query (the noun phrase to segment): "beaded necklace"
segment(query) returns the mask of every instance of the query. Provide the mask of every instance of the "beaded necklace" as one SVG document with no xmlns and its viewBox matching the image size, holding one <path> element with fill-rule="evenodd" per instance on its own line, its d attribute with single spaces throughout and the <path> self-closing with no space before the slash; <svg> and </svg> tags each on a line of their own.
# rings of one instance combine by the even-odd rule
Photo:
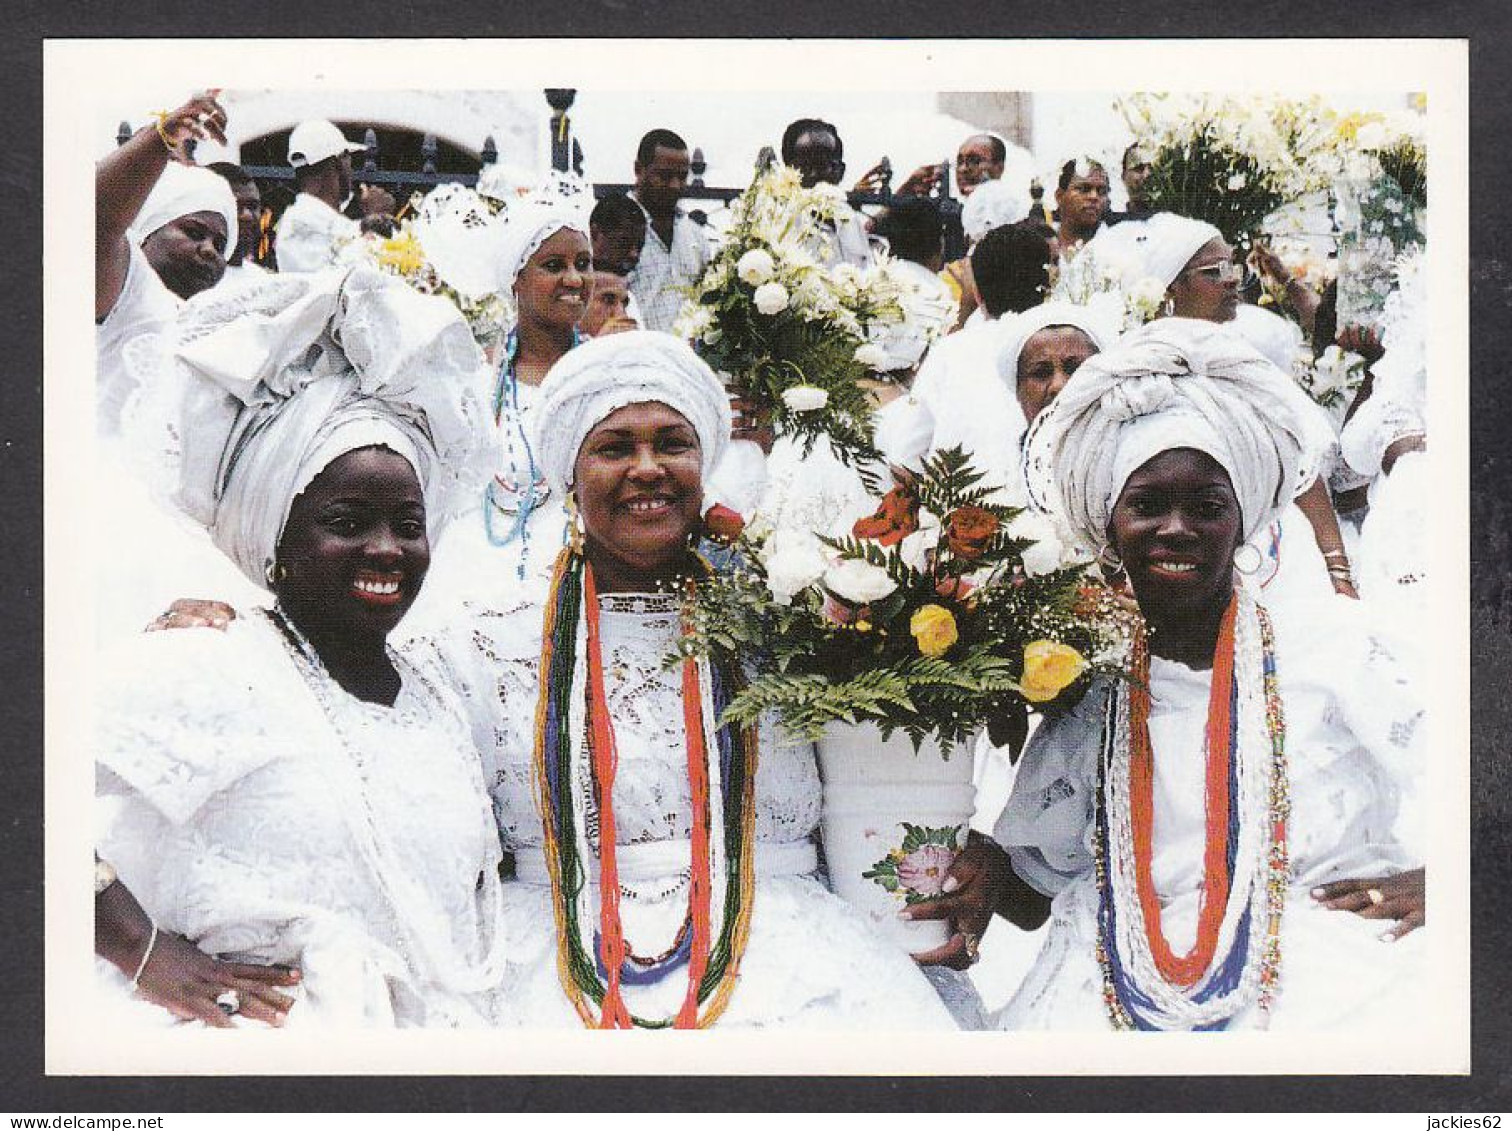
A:
<svg viewBox="0 0 1512 1131">
<path fill-rule="evenodd" d="M 533 765 L 557 930 L 559 973 L 563 987 L 586 1026 L 602 1028 L 701 1028 L 710 1026 L 729 1004 L 748 933 L 754 890 L 754 781 L 757 749 L 755 728 L 718 727 L 714 721 L 740 687 L 738 672 L 689 657 L 682 665 L 682 695 L 693 822 L 688 915 L 671 948 L 647 959 L 631 953 L 621 920 L 613 789 L 618 756 L 605 693 L 597 593 L 590 566 L 570 546 L 558 556 L 546 605 Z M 623 985 L 658 982 L 686 964 L 689 988 L 674 1017 L 648 1020 L 631 1014 L 623 997 Z M 589 902 L 590 826 L 596 824 L 599 870 L 598 930 L 592 930 Z M 574 735 L 586 734 L 587 751 L 574 752 Z M 589 796 L 597 801 L 596 822 L 586 810 Z M 715 915 L 714 892 L 723 897 Z"/>
<path fill-rule="evenodd" d="M 1095 865 L 1099 894 L 1097 958 L 1103 974 L 1105 1008 L 1115 1029 L 1221 1029 L 1253 1002 L 1262 1028 L 1266 1023 L 1279 985 L 1281 916 L 1290 875 L 1285 833 L 1289 811 L 1284 722 L 1276 675 L 1272 629 L 1264 608 L 1237 590 L 1219 631 L 1206 726 L 1205 779 L 1206 837 L 1197 939 L 1188 955 L 1174 955 L 1163 934 L 1159 901 L 1151 877 L 1153 850 L 1153 755 L 1149 739 L 1149 655 L 1142 634 L 1136 638 L 1133 679 L 1110 694 L 1104 723 L 1095 830 Z"/>
<path fill-rule="evenodd" d="M 493 399 L 494 420 L 501 439 L 508 470 L 503 474 L 496 474 L 487 485 L 483 512 L 486 534 L 490 543 L 497 547 L 506 546 L 518 539 L 524 545 L 528 537 L 527 527 L 530 516 L 550 496 L 550 488 L 535 460 L 519 399 L 519 383 L 516 371 L 519 352 L 518 332 L 511 328 L 505 341 Z M 509 516 L 511 520 L 508 529 L 500 533 L 496 515 Z M 571 349 L 579 345 L 580 337 L 574 328 Z M 520 569 L 523 577 L 524 557 L 522 552 Z M 506 409 L 510 419 L 505 421 Z"/>
</svg>

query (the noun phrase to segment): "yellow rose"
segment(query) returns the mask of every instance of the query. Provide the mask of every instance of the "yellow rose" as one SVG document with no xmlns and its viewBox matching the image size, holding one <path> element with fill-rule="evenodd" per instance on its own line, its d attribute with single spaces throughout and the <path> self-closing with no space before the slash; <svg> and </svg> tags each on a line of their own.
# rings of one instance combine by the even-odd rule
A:
<svg viewBox="0 0 1512 1131">
<path fill-rule="evenodd" d="M 1072 647 L 1046 640 L 1037 640 L 1025 646 L 1023 675 L 1020 684 L 1024 698 L 1037 703 L 1048 702 L 1076 680 L 1085 668 L 1086 662 L 1079 652 Z"/>
<path fill-rule="evenodd" d="M 925 657 L 936 658 L 944 654 L 959 638 L 954 616 L 950 611 L 938 605 L 928 604 L 918 609 L 913 615 L 910 622 L 910 632 L 916 639 L 920 651 Z"/>
</svg>

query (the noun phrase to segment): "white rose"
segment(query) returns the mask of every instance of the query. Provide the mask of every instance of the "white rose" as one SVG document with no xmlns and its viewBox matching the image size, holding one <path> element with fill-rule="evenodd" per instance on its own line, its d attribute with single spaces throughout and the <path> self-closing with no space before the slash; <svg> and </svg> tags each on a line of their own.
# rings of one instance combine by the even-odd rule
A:
<svg viewBox="0 0 1512 1131">
<path fill-rule="evenodd" d="M 884 598 L 896 590 L 896 584 L 883 569 L 859 559 L 846 559 L 826 570 L 823 577 L 825 586 L 837 596 L 853 604 L 864 604 Z"/>
<path fill-rule="evenodd" d="M 1046 516 L 1026 510 L 1014 518 L 1007 527 L 1008 536 L 1017 539 L 1034 539 L 1034 544 L 1023 551 L 1024 570 L 1031 576 L 1041 576 L 1062 567 L 1067 558 L 1066 547 L 1062 544 L 1060 531 L 1052 520 Z"/>
<path fill-rule="evenodd" d="M 828 403 L 829 395 L 826 390 L 813 386 L 796 386 L 786 390 L 781 394 L 783 402 L 790 411 L 801 413 L 823 409 Z"/>
<path fill-rule="evenodd" d="M 811 533 L 779 528 L 773 532 L 761 552 L 762 563 L 767 573 L 767 582 L 774 599 L 780 604 L 788 605 L 796 593 L 817 581 L 824 574 L 827 564 L 822 552 L 822 545 Z"/>
<path fill-rule="evenodd" d="M 1228 178 L 1227 183 L 1227 188 L 1232 191 L 1236 191 L 1244 188 L 1247 183 L 1247 177 L 1241 173 L 1235 173 Z"/>
<path fill-rule="evenodd" d="M 775 263 L 771 255 L 763 248 L 753 248 L 740 257 L 736 265 L 736 271 L 741 280 L 752 286 L 760 286 L 771 278 L 775 270 Z"/>
<path fill-rule="evenodd" d="M 757 308 L 761 313 L 769 316 L 777 314 L 787 308 L 789 300 L 789 294 L 787 290 L 782 284 L 775 282 L 767 282 L 757 288 L 754 295 L 754 301 Z"/>
<path fill-rule="evenodd" d="M 869 370 L 880 371 L 888 364 L 889 359 L 886 349 L 877 342 L 865 342 L 855 350 L 854 359 Z"/>
<path fill-rule="evenodd" d="M 937 547 L 942 531 L 939 519 L 929 512 L 921 509 L 919 513 L 919 527 L 912 533 L 903 538 L 898 545 L 899 554 L 904 562 L 915 570 L 923 571 L 928 566 L 928 554 Z"/>
</svg>

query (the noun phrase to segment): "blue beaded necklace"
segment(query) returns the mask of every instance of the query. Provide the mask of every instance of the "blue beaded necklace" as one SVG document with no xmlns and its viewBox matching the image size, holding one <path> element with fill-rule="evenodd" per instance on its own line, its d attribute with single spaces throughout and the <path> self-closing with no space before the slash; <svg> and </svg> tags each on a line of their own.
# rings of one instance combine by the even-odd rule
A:
<svg viewBox="0 0 1512 1131">
<path fill-rule="evenodd" d="M 519 403 L 519 384 L 516 374 L 519 346 L 517 331 L 512 329 L 507 336 L 499 368 L 494 398 L 494 417 L 501 434 L 508 459 L 508 478 L 496 474 L 486 487 L 483 513 L 486 534 L 491 545 L 501 548 L 520 540 L 522 555 L 521 569 L 523 573 L 524 552 L 528 538 L 527 527 L 530 516 L 550 496 L 550 488 L 536 462 Z M 497 526 L 496 514 L 512 516 L 509 528 L 501 534 Z M 524 458 L 523 474 L 515 458 L 521 450 Z M 574 329 L 571 347 L 578 346 L 580 338 Z M 504 419 L 506 406 L 511 417 L 507 426 Z"/>
</svg>

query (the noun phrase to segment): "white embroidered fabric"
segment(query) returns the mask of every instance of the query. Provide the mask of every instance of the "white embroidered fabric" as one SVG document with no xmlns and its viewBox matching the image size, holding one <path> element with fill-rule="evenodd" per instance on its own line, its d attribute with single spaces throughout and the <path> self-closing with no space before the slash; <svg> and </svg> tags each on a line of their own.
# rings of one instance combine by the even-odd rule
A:
<svg viewBox="0 0 1512 1131">
<path fill-rule="evenodd" d="M 361 703 L 319 673 L 322 684 L 306 683 L 275 626 L 258 613 L 240 616 L 227 631 L 164 632 L 140 637 L 110 665 L 99 729 L 97 788 L 101 820 L 98 848 L 160 928 L 183 934 L 209 954 L 260 963 L 292 963 L 303 971 L 302 991 L 289 1023 L 375 1027 L 507 1024 L 500 987 L 505 955 L 498 843 L 475 753 L 455 701 L 417 668 L 401 668 L 405 687 L 393 708 Z"/>
<path fill-rule="evenodd" d="M 819 823 L 821 790 L 811 745 L 780 739 L 774 728 L 762 725 L 755 788 L 756 884 L 749 940 L 732 1002 L 720 1026 L 954 1028 L 951 1018 L 930 984 L 906 955 L 876 934 L 814 876 L 762 865 L 765 849 L 810 845 Z M 536 586 L 535 598 L 500 610 L 471 602 L 455 623 L 466 626 L 445 638 L 413 642 L 409 651 L 433 655 L 464 694 L 486 765 L 501 834 L 518 859 L 521 879 L 507 886 L 512 968 L 508 992 L 526 1027 L 579 1027 L 581 1023 L 559 983 L 551 892 L 538 878 L 542 830 L 531 767 L 539 676 L 543 586 Z M 614 801 L 618 844 L 664 848 L 669 859 L 688 860 L 691 816 L 679 671 L 662 668 L 681 630 L 674 599 L 655 595 L 606 595 L 600 598 L 606 693 L 619 756 Z M 622 861 L 621 910 L 631 951 L 641 955 L 660 954 L 670 946 L 687 911 L 687 864 L 665 875 L 628 874 Z M 633 1012 L 649 1017 L 675 1014 L 686 988 L 685 978 L 677 971 L 658 984 L 626 986 L 626 999 Z"/>
<path fill-rule="evenodd" d="M 1357 602 L 1332 602 L 1308 633 L 1300 623 L 1276 624 L 1277 669 L 1284 710 L 1291 806 L 1287 837 L 1292 879 L 1282 924 L 1282 981 L 1270 1028 L 1354 1028 L 1404 1016 L 1398 993 L 1416 981 L 1421 931 L 1389 946 L 1377 940 L 1387 924 L 1321 908 L 1308 893 L 1317 884 L 1348 878 L 1375 878 L 1413 865 L 1393 833 L 1402 795 L 1411 788 L 1425 749 L 1425 716 L 1400 659 L 1382 639 L 1366 630 Z M 998 1019 L 1002 1028 L 1107 1028 L 1096 956 L 1098 893 L 1093 867 L 1095 790 L 1107 684 L 1097 684 L 1072 712 L 1045 721 L 1029 743 L 1008 804 L 993 833 L 1024 880 L 1054 900 L 1045 946 L 1020 989 Z M 1153 877 L 1162 908 L 1162 927 L 1176 953 L 1185 953 L 1195 939 L 1204 835 L 1202 748 L 1211 674 L 1152 658 L 1150 735 L 1155 761 Z M 1256 1019 L 1246 1012 L 1231 1027 L 1244 1027 Z"/>
</svg>

